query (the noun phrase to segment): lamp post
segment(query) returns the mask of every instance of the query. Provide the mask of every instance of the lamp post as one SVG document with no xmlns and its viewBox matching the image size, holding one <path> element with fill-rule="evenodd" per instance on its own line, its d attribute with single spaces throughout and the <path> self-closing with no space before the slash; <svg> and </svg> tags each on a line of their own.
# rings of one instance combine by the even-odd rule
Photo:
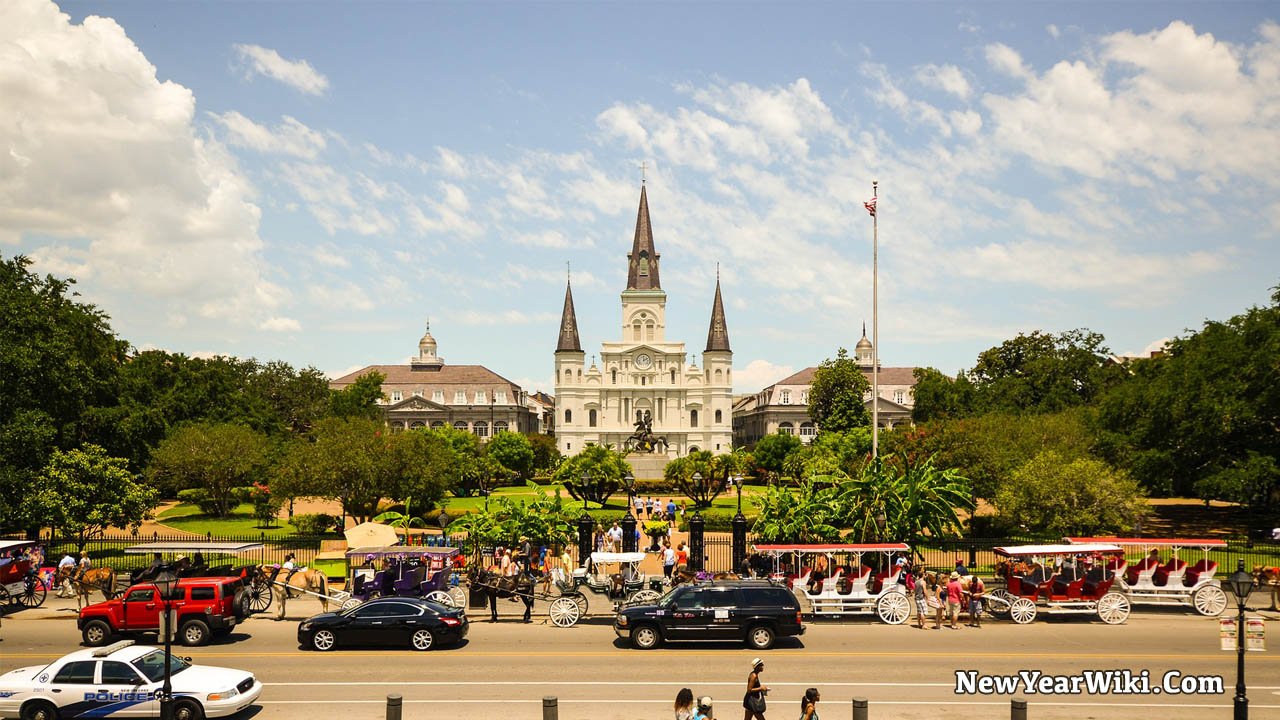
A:
<svg viewBox="0 0 1280 720">
<path fill-rule="evenodd" d="M 884 539 L 884 533 L 887 523 L 887 518 L 882 510 L 875 515 L 874 519 L 877 529 L 877 540 L 882 542 Z"/>
<path fill-rule="evenodd" d="M 1255 585 L 1255 578 L 1245 570 L 1244 559 L 1240 558 L 1237 569 L 1228 579 L 1227 583 L 1237 600 L 1238 609 L 1237 630 L 1237 674 L 1236 693 L 1234 699 L 1234 720 L 1248 720 L 1248 706 L 1244 678 L 1245 638 L 1245 617 L 1246 605 Z"/>
<path fill-rule="evenodd" d="M 165 569 L 157 574 L 153 582 L 160 596 L 165 617 L 161 626 L 164 632 L 164 674 L 160 700 L 161 720 L 173 720 L 173 700 L 171 678 L 171 639 L 173 631 L 170 620 L 170 599 L 179 580 L 173 570 Z"/>
<path fill-rule="evenodd" d="M 737 515 L 741 515 L 741 501 L 743 481 L 745 479 L 740 475 L 734 475 L 731 480 L 737 492 Z"/>
<path fill-rule="evenodd" d="M 632 514 L 633 504 L 633 495 L 634 491 L 635 477 L 630 472 L 623 476 L 622 480 L 628 496 L 628 504 L 627 506 L 628 514 Z"/>
<path fill-rule="evenodd" d="M 436 521 L 441 530 L 441 543 L 443 547 L 448 545 L 447 527 L 451 519 L 449 515 L 443 511 L 436 517 Z"/>
<path fill-rule="evenodd" d="M 584 514 L 586 514 L 588 507 L 587 502 L 588 504 L 587 496 L 590 491 L 589 488 L 591 484 L 591 478 L 590 474 L 584 472 L 581 477 L 583 505 Z"/>
</svg>

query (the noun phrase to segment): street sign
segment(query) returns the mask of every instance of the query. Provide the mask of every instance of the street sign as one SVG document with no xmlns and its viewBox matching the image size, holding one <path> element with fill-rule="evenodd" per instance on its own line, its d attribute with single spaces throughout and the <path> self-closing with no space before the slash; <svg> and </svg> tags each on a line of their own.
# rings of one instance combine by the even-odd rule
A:
<svg viewBox="0 0 1280 720">
<path fill-rule="evenodd" d="M 1237 649 L 1237 622 L 1233 619 L 1228 619 L 1224 618 L 1220 620 L 1220 648 L 1224 651 L 1233 651 Z"/>
<path fill-rule="evenodd" d="M 1250 651 L 1265 651 L 1265 621 L 1260 617 L 1249 617 L 1246 619 L 1245 634 L 1246 649 Z"/>
</svg>

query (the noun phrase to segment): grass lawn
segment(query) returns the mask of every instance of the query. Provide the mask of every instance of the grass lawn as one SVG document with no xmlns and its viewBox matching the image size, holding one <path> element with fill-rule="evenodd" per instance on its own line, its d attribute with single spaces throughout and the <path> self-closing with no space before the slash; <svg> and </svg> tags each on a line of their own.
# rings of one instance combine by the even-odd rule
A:
<svg viewBox="0 0 1280 720">
<path fill-rule="evenodd" d="M 452 515 L 482 510 L 485 505 L 485 497 L 450 497 L 445 500 L 445 510 Z M 616 517 L 626 513 L 626 495 L 617 492 L 604 508 L 592 503 L 588 509 L 589 514 L 595 517 Z M 516 502 L 533 500 L 536 496 L 536 492 L 526 486 L 501 487 L 494 490 L 490 498 L 504 497 Z M 758 512 L 757 495 L 764 491 L 764 486 L 745 485 L 743 489 L 743 514 L 751 518 Z M 733 512 L 736 508 L 736 492 L 727 492 L 722 494 L 713 502 L 711 510 Z M 688 509 L 691 505 L 688 499 L 674 494 L 664 494 L 660 496 L 663 501 L 673 497 L 678 505 L 683 498 Z M 562 496 L 570 507 L 581 506 L 580 501 L 573 500 L 566 491 L 561 490 Z M 555 487 L 549 487 L 541 492 L 553 494 Z"/>
<path fill-rule="evenodd" d="M 201 514 L 199 508 L 192 504 L 183 503 L 160 513 L 157 519 L 163 524 L 185 532 L 204 534 L 209 533 L 220 536 L 233 535 L 249 535 L 256 536 L 264 534 L 269 538 L 277 538 L 292 534 L 293 528 L 277 520 L 281 527 L 267 528 L 259 528 L 259 521 L 253 517 L 253 506 L 249 504 L 242 504 L 236 507 L 230 516 L 223 518 Z"/>
</svg>

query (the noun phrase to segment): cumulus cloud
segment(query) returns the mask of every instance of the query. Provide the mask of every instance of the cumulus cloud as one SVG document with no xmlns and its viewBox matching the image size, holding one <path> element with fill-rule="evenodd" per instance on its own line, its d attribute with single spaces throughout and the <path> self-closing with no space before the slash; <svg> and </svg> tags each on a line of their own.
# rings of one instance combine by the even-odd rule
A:
<svg viewBox="0 0 1280 720">
<path fill-rule="evenodd" d="M 0 238 L 56 238 L 55 243 L 32 239 L 31 255 L 49 269 L 71 271 L 97 294 L 124 293 L 163 304 L 181 299 L 182 315 L 241 320 L 269 316 L 288 294 L 269 279 L 258 232 L 260 209 L 250 201 L 251 188 L 221 144 L 200 135 L 193 126 L 195 99 L 190 90 L 172 81 L 160 82 L 153 67 L 115 21 L 91 15 L 77 26 L 51 3 L 40 0 L 12 0 L 0 5 L 0 86 L 5 88 L 0 114 L 0 186 Z M 113 314 L 127 327 L 153 320 L 136 302 L 120 305 Z"/>
<path fill-rule="evenodd" d="M 297 332 L 301 330 L 301 326 L 299 322 L 293 318 L 276 316 L 265 319 L 259 325 L 259 329 L 274 332 Z"/>
<path fill-rule="evenodd" d="M 966 99 L 972 94 L 972 89 L 963 71 L 954 65 L 940 65 L 928 64 L 917 69 L 916 78 L 924 85 L 944 91 L 961 99 Z"/>
<path fill-rule="evenodd" d="M 228 143 L 266 153 L 283 154 L 312 159 L 325 149 L 326 141 L 323 134 L 310 128 L 293 117 L 284 116 L 281 123 L 273 129 L 257 123 L 234 110 L 221 114 L 211 113 L 211 117 L 226 129 Z"/>
<path fill-rule="evenodd" d="M 752 360 L 742 367 L 735 368 L 733 372 L 734 378 L 734 393 L 756 392 L 794 374 L 795 370 L 791 365 L 775 364 L 767 360 L 757 359 Z"/>
<path fill-rule="evenodd" d="M 328 79 L 305 60 L 286 60 L 275 50 L 251 44 L 237 44 L 232 47 L 238 58 L 245 66 L 247 76 L 260 75 L 271 78 L 306 94 L 319 96 L 324 94 L 330 85 Z"/>
</svg>

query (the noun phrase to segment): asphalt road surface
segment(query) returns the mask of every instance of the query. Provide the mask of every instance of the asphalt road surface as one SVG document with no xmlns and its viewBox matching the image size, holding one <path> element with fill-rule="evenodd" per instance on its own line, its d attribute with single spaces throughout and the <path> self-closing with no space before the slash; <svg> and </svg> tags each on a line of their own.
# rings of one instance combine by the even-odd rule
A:
<svg viewBox="0 0 1280 720">
<path fill-rule="evenodd" d="M 1029 700 L 1031 720 L 1106 718 L 1185 720 L 1229 719 L 1235 682 L 1235 653 L 1219 651 L 1218 621 L 1185 611 L 1134 612 L 1126 625 L 1110 626 L 1081 617 L 1037 621 L 1028 627 L 990 621 L 981 629 L 918 630 L 911 626 L 887 626 L 871 619 L 810 623 L 805 635 L 760 654 L 767 663 L 762 679 L 770 688 L 768 717 L 788 720 L 799 715 L 798 700 L 807 686 L 822 690 L 821 716 L 826 720 L 850 718 L 852 697 L 868 698 L 872 720 L 1009 718 L 1009 699 L 1015 695 Z M 444 717 L 513 720 L 541 720 L 543 696 L 557 696 L 561 719 L 622 720 L 671 717 L 671 702 L 681 686 L 715 698 L 715 717 L 738 720 L 748 664 L 755 653 L 734 644 L 674 644 L 649 652 L 635 651 L 616 640 L 608 617 L 598 617 L 567 629 L 546 624 L 544 607 L 529 626 L 518 622 L 519 605 L 503 602 L 501 622 L 490 625 L 487 614 L 473 610 L 471 632 L 464 646 L 422 653 L 394 650 L 342 650 L 324 654 L 299 649 L 296 642 L 297 620 L 320 608 L 313 600 L 291 602 L 288 622 L 255 616 L 226 641 L 206 647 L 177 649 L 197 662 L 252 670 L 266 685 L 259 704 L 237 717 L 270 720 L 339 718 L 382 720 L 387 693 L 403 695 L 405 720 Z M 1021 689 L 1012 694 L 957 695 L 957 670 L 987 675 L 1015 674 L 1023 670 L 1066 676 L 1089 670 L 1149 671 L 1153 686 L 1166 671 L 1222 677 L 1224 693 L 1204 695 L 1030 694 Z M 0 632 L 0 671 L 46 662 L 80 647 L 73 604 L 51 598 L 44 608 L 8 616 Z M 1247 663 L 1251 719 L 1280 718 L 1280 638 L 1274 612 L 1269 615 L 1270 652 L 1248 654 Z"/>
</svg>

